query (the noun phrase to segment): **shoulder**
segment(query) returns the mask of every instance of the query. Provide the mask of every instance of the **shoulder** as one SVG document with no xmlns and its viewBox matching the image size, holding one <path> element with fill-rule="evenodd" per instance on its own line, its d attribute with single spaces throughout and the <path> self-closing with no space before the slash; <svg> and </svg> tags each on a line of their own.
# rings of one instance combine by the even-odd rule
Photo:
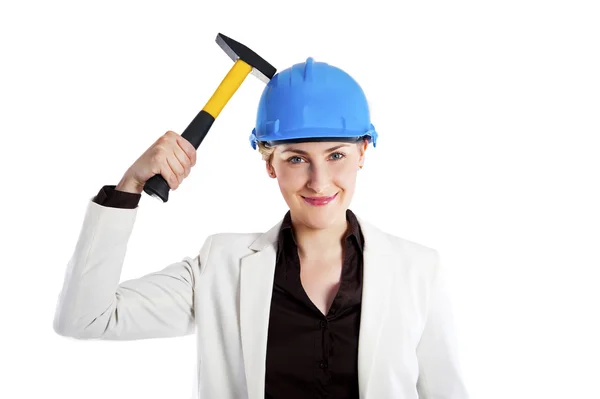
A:
<svg viewBox="0 0 600 399">
<path fill-rule="evenodd" d="M 433 247 L 423 243 L 415 241 L 388 231 L 381 228 L 369 221 L 359 216 L 358 218 L 361 228 L 366 240 L 370 239 L 373 240 L 383 241 L 391 250 L 403 252 L 410 255 L 435 257 L 439 256 L 438 251 Z"/>
<path fill-rule="evenodd" d="M 440 255 L 437 249 L 427 244 L 422 243 L 383 229 L 368 221 L 359 217 L 361 227 L 366 243 L 366 247 L 376 248 L 377 252 L 387 253 L 392 264 L 405 271 L 415 272 L 428 278 L 432 278 L 437 274 L 440 264 Z"/>
</svg>

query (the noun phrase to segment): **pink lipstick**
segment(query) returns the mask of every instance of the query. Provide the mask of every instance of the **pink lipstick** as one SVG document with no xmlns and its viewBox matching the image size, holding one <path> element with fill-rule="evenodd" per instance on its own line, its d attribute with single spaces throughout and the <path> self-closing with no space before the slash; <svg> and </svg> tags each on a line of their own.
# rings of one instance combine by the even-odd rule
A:
<svg viewBox="0 0 600 399">
<path fill-rule="evenodd" d="M 309 204 L 315 206 L 321 206 L 326 205 L 331 202 L 336 198 L 338 193 L 334 194 L 336 195 L 324 197 L 326 196 L 316 197 L 303 197 L 304 200 Z"/>
</svg>

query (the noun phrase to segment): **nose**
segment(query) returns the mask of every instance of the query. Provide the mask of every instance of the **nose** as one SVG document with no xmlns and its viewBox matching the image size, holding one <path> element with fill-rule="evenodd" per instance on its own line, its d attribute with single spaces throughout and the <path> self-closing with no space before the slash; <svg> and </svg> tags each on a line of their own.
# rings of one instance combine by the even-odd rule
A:
<svg viewBox="0 0 600 399">
<path fill-rule="evenodd" d="M 329 172 L 326 166 L 321 164 L 313 163 L 309 169 L 309 180 L 306 186 L 318 194 L 326 193 L 327 189 L 331 186 L 331 180 Z"/>
</svg>

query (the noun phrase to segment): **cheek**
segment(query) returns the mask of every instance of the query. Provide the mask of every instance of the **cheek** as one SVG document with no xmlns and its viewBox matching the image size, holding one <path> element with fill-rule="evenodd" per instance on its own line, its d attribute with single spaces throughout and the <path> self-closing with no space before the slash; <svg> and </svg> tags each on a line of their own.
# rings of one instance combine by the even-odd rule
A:
<svg viewBox="0 0 600 399">
<path fill-rule="evenodd" d="M 290 192 L 297 191 L 303 187 L 306 183 L 306 174 L 299 168 L 290 168 L 283 167 L 278 169 L 277 174 L 277 178 L 279 186 L 282 191 Z"/>
<path fill-rule="evenodd" d="M 350 191 L 354 189 L 356 183 L 357 173 L 356 169 L 350 165 L 344 165 L 344 167 L 339 169 L 335 171 L 335 177 L 334 182 L 341 188 L 345 190 Z"/>
</svg>

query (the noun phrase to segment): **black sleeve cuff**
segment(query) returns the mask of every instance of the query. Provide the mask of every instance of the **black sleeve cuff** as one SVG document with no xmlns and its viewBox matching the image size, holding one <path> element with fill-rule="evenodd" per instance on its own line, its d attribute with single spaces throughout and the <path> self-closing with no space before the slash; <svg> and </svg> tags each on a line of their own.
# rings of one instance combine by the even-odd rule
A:
<svg viewBox="0 0 600 399">
<path fill-rule="evenodd" d="M 120 191 L 115 189 L 116 185 L 104 185 L 99 191 L 97 195 L 93 198 L 93 202 L 103 206 L 128 209 L 133 209 L 137 207 L 141 198 L 141 194 L 131 193 Z"/>
</svg>

